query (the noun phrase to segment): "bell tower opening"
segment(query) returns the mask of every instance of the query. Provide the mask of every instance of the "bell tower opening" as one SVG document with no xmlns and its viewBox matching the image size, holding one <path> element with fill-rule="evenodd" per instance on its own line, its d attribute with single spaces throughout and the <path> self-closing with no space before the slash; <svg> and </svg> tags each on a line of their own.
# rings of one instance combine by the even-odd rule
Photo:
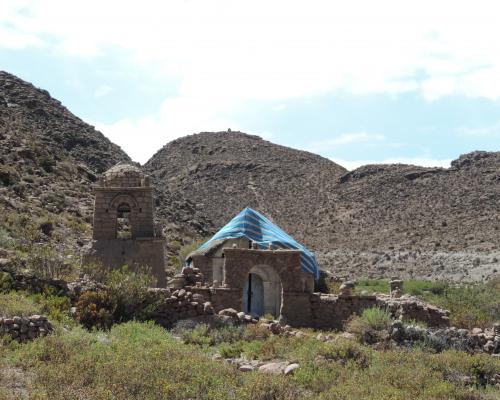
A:
<svg viewBox="0 0 500 400">
<path fill-rule="evenodd" d="M 131 209 L 129 205 L 125 203 L 123 203 L 118 206 L 117 210 L 116 231 L 116 238 L 121 239 L 130 239 L 132 236 L 132 230 L 130 221 L 130 217 Z"/>
</svg>

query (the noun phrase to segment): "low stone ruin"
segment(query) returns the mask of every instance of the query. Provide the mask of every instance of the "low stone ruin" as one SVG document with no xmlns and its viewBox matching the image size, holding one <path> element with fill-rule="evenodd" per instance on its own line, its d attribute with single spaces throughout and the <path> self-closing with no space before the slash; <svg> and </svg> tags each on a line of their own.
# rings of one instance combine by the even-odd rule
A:
<svg viewBox="0 0 500 400">
<path fill-rule="evenodd" d="M 454 327 L 442 328 L 438 329 L 434 328 L 427 328 L 411 325 L 404 325 L 401 321 L 397 320 L 392 323 L 390 330 L 390 338 L 400 345 L 413 345 L 417 343 L 422 343 L 435 348 L 438 351 L 451 348 L 472 353 L 481 352 L 492 354 L 500 354 L 500 324 L 496 323 L 492 328 L 488 329 L 475 328 L 471 330 L 463 329 L 458 329 Z"/>
<path fill-rule="evenodd" d="M 154 289 L 152 288 L 148 290 L 148 294 L 152 303 L 158 304 L 152 314 L 153 319 L 160 325 L 168 328 L 172 327 L 174 323 L 180 320 L 205 315 L 209 315 L 214 314 L 214 309 L 211 303 L 205 301 L 204 297 L 199 294 L 193 293 L 184 289 L 173 290 L 167 289 Z"/>
<path fill-rule="evenodd" d="M 346 295 L 318 294 L 311 298 L 312 317 L 310 326 L 319 329 L 342 329 L 346 321 L 354 314 L 359 315 L 366 309 L 376 307 L 387 310 L 393 318 L 399 319 L 420 321 L 430 326 L 449 326 L 448 311 L 444 310 L 421 301 L 413 297 L 392 298 L 387 295 Z"/>
<path fill-rule="evenodd" d="M 33 315 L 29 317 L 16 316 L 9 318 L 0 318 L 0 336 L 5 335 L 19 342 L 25 342 L 51 333 L 53 329 L 51 324 L 45 316 L 39 315 Z"/>
</svg>

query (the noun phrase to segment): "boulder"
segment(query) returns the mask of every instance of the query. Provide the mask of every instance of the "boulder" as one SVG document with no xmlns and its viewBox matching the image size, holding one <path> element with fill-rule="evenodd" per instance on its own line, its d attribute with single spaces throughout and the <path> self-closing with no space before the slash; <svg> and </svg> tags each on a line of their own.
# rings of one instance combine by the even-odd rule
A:
<svg viewBox="0 0 500 400">
<path fill-rule="evenodd" d="M 288 364 L 287 362 L 272 362 L 261 365 L 259 368 L 259 372 L 270 374 L 278 375 L 283 374 Z"/>
<path fill-rule="evenodd" d="M 297 363 L 291 363 L 293 364 L 289 364 L 284 370 L 284 375 L 291 375 L 293 374 L 295 370 L 299 368 L 299 364 Z"/>
<path fill-rule="evenodd" d="M 231 317 L 237 319 L 238 319 L 238 313 L 235 309 L 231 308 L 227 308 L 222 310 L 218 313 L 219 315 Z"/>
</svg>

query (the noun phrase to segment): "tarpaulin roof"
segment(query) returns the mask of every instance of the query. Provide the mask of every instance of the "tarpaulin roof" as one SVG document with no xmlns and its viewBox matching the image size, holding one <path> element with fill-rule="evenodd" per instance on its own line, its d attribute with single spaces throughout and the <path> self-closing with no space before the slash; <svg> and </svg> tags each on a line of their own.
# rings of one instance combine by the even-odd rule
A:
<svg viewBox="0 0 500 400">
<path fill-rule="evenodd" d="M 272 244 L 272 248 L 291 249 L 296 249 L 301 251 L 301 266 L 303 271 L 313 274 L 315 279 L 319 279 L 319 267 L 314 254 L 305 247 L 297 242 L 280 228 L 263 215 L 256 211 L 247 207 L 238 214 L 209 240 L 199 247 L 195 252 L 208 248 L 227 239 L 244 237 L 256 243 L 259 248 L 266 249 Z"/>
</svg>

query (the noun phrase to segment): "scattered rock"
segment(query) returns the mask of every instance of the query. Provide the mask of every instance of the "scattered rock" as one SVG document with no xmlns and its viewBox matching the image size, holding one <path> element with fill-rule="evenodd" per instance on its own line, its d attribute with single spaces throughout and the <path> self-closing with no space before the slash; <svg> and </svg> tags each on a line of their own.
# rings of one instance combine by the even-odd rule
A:
<svg viewBox="0 0 500 400">
<path fill-rule="evenodd" d="M 259 372 L 270 374 L 274 374 L 276 375 L 283 374 L 288 364 L 287 362 L 271 362 L 261 365 L 259 368 Z"/>
<path fill-rule="evenodd" d="M 297 363 L 292 363 L 287 366 L 284 371 L 284 375 L 290 375 L 294 374 L 294 371 L 299 368 L 299 364 Z"/>
</svg>

